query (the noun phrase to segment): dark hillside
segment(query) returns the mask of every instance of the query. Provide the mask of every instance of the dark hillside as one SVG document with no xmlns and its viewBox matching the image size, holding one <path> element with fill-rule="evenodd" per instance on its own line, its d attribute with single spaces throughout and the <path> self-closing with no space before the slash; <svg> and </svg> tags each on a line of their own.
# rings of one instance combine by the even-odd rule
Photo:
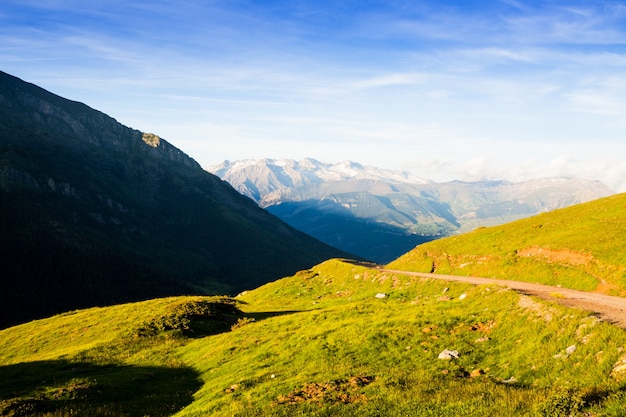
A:
<svg viewBox="0 0 626 417">
<path fill-rule="evenodd" d="M 203 170 L 195 161 L 164 140 L 121 125 L 110 117 L 83 104 L 67 100 L 0 71 L 0 281 L 0 327 L 72 309 L 187 293 L 235 293 L 293 273 L 329 258 L 346 255 L 291 228 L 241 195 L 225 182 Z"/>
</svg>

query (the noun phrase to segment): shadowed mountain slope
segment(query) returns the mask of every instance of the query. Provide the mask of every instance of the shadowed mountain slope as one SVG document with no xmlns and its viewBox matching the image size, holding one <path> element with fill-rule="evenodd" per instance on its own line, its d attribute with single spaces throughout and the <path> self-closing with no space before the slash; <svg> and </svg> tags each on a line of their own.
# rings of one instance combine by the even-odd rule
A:
<svg viewBox="0 0 626 417">
<path fill-rule="evenodd" d="M 206 293 L 235 293 L 290 274 L 329 258 L 346 254 L 295 230 L 241 195 L 225 182 L 203 170 L 195 161 L 158 136 L 141 132 L 122 125 L 110 117 L 83 104 L 62 98 L 0 71 L 0 277 L 3 289 L 0 293 L 0 327 L 77 308 L 111 304 L 173 294 Z"/>
</svg>

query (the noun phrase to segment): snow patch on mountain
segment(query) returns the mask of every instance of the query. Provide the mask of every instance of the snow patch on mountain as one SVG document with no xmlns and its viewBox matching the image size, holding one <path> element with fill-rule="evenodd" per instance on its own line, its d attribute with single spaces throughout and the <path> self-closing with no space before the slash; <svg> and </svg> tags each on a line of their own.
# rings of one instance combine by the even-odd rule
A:
<svg viewBox="0 0 626 417">
<path fill-rule="evenodd" d="M 390 170 L 367 166 L 351 161 L 345 161 L 338 163 L 324 163 L 311 158 L 307 158 L 300 161 L 289 159 L 267 159 L 255 160 L 225 161 L 219 164 L 207 167 L 206 170 L 229 182 L 232 186 L 243 194 L 258 202 L 274 192 L 337 181 L 364 180 L 380 181 L 391 184 L 397 183 L 412 184 L 428 184 L 432 181 L 421 178 L 407 172 Z"/>
</svg>

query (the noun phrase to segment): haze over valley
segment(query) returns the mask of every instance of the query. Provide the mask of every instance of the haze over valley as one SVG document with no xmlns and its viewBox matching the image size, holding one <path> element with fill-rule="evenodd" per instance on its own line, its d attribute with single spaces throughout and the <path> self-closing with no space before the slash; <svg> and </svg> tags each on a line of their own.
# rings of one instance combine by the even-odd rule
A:
<svg viewBox="0 0 626 417">
<path fill-rule="evenodd" d="M 266 159 L 259 160 L 227 161 L 206 169 L 227 181 L 237 190 L 294 227 L 328 244 L 379 263 L 386 263 L 400 256 L 420 243 L 482 227 L 500 224 L 536 214 L 592 200 L 613 194 L 612 190 L 600 182 L 573 178 L 544 178 L 515 183 L 504 181 L 449 182 L 441 183 L 417 177 L 407 172 L 387 170 L 347 161 L 335 164 L 325 163 L 310 158 L 299 161 Z"/>
</svg>

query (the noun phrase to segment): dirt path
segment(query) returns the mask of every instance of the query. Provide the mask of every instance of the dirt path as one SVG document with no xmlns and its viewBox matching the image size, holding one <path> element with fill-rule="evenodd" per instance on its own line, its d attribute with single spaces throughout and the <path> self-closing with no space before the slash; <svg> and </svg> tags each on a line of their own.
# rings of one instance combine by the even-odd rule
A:
<svg viewBox="0 0 626 417">
<path fill-rule="evenodd" d="M 492 284 L 510 288 L 524 294 L 531 295 L 571 307 L 580 308 L 597 314 L 601 319 L 615 324 L 626 330 L 626 298 L 569 289 L 533 283 L 485 278 L 447 275 L 413 272 L 380 268 L 375 268 L 381 271 L 390 273 L 468 283 L 479 285 L 486 284 Z"/>
</svg>

